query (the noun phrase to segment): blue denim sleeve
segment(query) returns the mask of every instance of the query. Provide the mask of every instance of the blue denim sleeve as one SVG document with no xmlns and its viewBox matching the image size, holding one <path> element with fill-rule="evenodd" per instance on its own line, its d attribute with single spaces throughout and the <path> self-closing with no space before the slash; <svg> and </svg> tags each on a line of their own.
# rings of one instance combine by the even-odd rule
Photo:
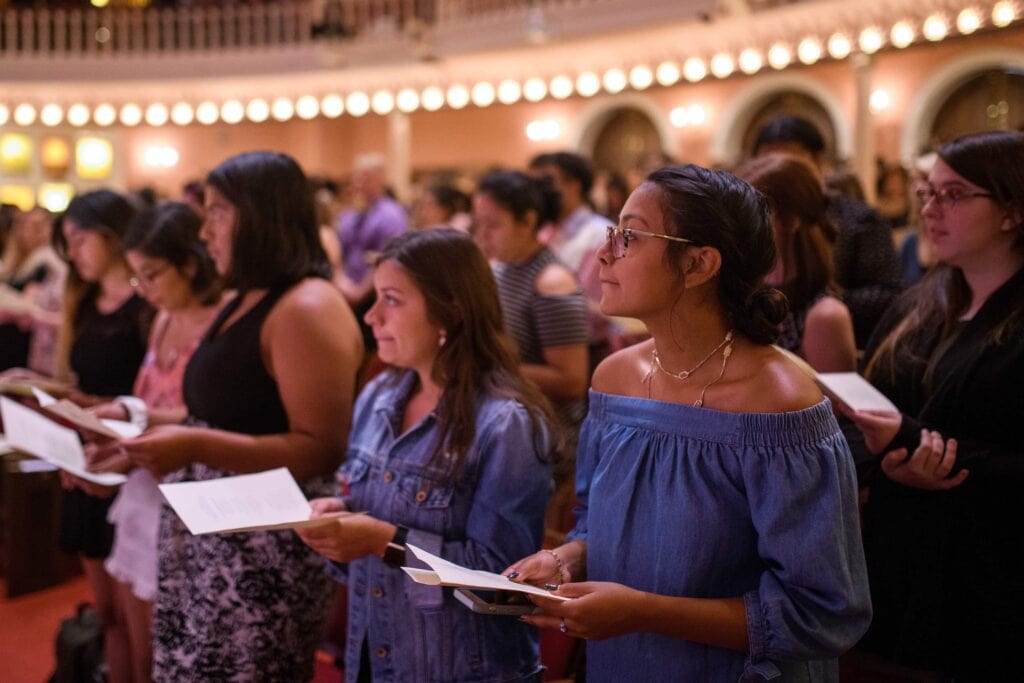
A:
<svg viewBox="0 0 1024 683">
<path fill-rule="evenodd" d="M 744 595 L 750 644 L 748 673 L 766 673 L 775 668 L 771 661 L 832 659 L 853 646 L 867 629 L 871 615 L 867 576 L 859 528 L 855 471 L 848 446 L 838 432 L 816 444 L 786 447 L 772 452 L 746 453 L 743 477 L 758 538 L 758 552 L 766 567 L 757 589 Z"/>
<path fill-rule="evenodd" d="M 569 540 L 587 540 L 587 516 L 590 484 L 599 461 L 599 443 L 600 431 L 595 422 L 595 418 L 589 414 L 582 424 L 578 442 L 576 460 L 576 492 L 577 504 L 574 510 L 575 525 L 568 535 Z"/>
<path fill-rule="evenodd" d="M 439 535 L 411 528 L 407 541 L 449 560 L 470 568 L 499 572 L 517 560 L 535 552 L 540 546 L 543 536 L 545 508 L 552 489 L 550 458 L 551 443 L 546 430 L 538 434 L 525 408 L 512 402 L 502 402 L 499 408 L 481 420 L 471 456 L 478 458 L 476 486 L 468 514 L 465 539 L 445 540 Z"/>
</svg>

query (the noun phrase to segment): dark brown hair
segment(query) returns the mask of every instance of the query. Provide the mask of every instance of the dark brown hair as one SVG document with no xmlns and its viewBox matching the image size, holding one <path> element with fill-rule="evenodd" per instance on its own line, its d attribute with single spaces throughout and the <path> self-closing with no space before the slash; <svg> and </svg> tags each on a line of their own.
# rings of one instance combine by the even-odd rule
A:
<svg viewBox="0 0 1024 683">
<path fill-rule="evenodd" d="M 935 349 L 952 334 L 959 320 L 971 304 L 971 291 L 962 271 L 954 266 L 939 264 L 906 294 L 906 314 L 900 322 L 882 341 L 866 366 L 865 373 L 869 378 L 885 366 L 893 373 L 898 364 L 910 362 L 926 363 L 925 383 L 930 382 Z M 962 136 L 938 149 L 938 157 L 959 175 L 992 194 L 992 199 L 1018 218 L 1014 246 L 1019 251 L 1024 249 L 1024 134 L 1017 132 L 992 131 Z M 1018 302 L 1017 309 L 996 327 L 990 335 L 993 344 L 1002 344 L 1009 329 L 1024 324 L 1024 302 Z"/>
<path fill-rule="evenodd" d="M 215 188 L 239 212 L 233 244 L 230 272 L 225 275 L 225 285 L 243 290 L 288 285 L 310 276 L 329 278 L 332 270 L 320 241 L 312 191 L 305 175 L 299 165 L 289 156 L 277 152 L 258 151 L 244 153 L 230 158 L 218 165 L 207 177 L 207 186 Z"/>
<path fill-rule="evenodd" d="M 550 409 L 544 396 L 520 374 L 518 361 L 506 336 L 496 284 L 486 259 L 470 236 L 452 229 L 441 229 L 407 232 L 394 239 L 379 255 L 377 262 L 392 261 L 401 267 L 425 297 L 428 319 L 445 330 L 446 339 L 435 360 L 432 377 L 443 389 L 438 408 L 439 437 L 433 457 L 435 463 L 444 450 L 453 455 L 450 476 L 456 478 L 476 435 L 476 406 L 480 395 L 512 399 L 523 405 L 530 414 L 540 446 L 540 427 L 550 425 Z"/>
<path fill-rule="evenodd" d="M 782 222 L 795 224 L 792 230 L 780 235 L 779 245 L 783 252 L 778 257 L 785 259 L 786 250 L 791 250 L 793 261 L 784 275 L 784 281 L 780 287 L 793 308 L 801 309 L 824 289 L 839 292 L 835 281 L 832 247 L 838 233 L 827 215 L 828 201 L 817 174 L 811 165 L 800 157 L 781 153 L 774 153 L 751 159 L 743 164 L 735 171 L 735 175 L 748 183 L 765 195 L 771 208 Z"/>
<path fill-rule="evenodd" d="M 714 247 L 721 253 L 721 268 L 717 277 L 718 297 L 731 327 L 757 344 L 771 344 L 778 338 L 778 326 L 786 316 L 787 306 L 783 293 L 764 284 L 762 279 L 774 267 L 776 256 L 773 232 L 767 201 L 759 192 L 730 173 L 712 170 L 691 164 L 683 166 L 669 166 L 650 173 L 645 182 L 657 187 L 661 193 L 666 234 L 684 238 L 697 245 Z M 680 274 L 687 245 L 669 240 L 665 252 L 665 263 L 671 270 Z"/>
</svg>

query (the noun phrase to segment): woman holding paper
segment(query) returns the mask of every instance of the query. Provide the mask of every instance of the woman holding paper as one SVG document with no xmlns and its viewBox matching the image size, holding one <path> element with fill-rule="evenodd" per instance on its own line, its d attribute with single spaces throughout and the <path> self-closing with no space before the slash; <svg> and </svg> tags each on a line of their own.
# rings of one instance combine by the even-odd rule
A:
<svg viewBox="0 0 1024 683">
<path fill-rule="evenodd" d="M 992 132 L 964 136 L 942 147 L 925 187 L 920 190 L 923 221 L 940 263 L 893 305 L 880 324 L 867 351 L 866 377 L 895 403 L 900 413 L 853 413 L 871 453 L 881 455 L 880 470 L 869 481 L 869 497 L 864 512 L 864 537 L 876 617 L 861 647 L 895 665 L 931 672 L 935 679 L 1002 680 L 1018 667 L 1020 645 L 1024 642 L 1024 564 L 1019 548 L 1024 529 L 1021 493 L 1024 483 L 1024 390 L 1024 133 Z"/>
<path fill-rule="evenodd" d="M 207 177 L 206 221 L 200 234 L 227 286 L 237 289 L 197 346 L 185 371 L 183 389 L 190 425 L 161 425 L 121 445 L 132 460 L 168 481 L 204 480 L 286 466 L 309 494 L 325 489 L 325 477 L 337 467 L 344 450 L 362 347 L 354 317 L 338 291 L 331 285 L 329 265 L 319 241 L 313 201 L 305 174 L 289 156 L 255 151 L 222 161 Z M 297 681 L 312 678 L 314 651 L 322 632 L 330 587 L 320 559 L 288 531 L 192 536 L 169 508 L 164 508 L 159 535 L 160 565 L 153 624 L 155 680 Z"/>
<path fill-rule="evenodd" d="M 534 583 L 557 583 L 567 603 L 538 599 L 545 613 L 525 620 L 591 640 L 587 645 L 587 681 L 658 680 L 731 681 L 781 677 L 785 680 L 837 680 L 837 656 L 855 643 L 867 626 L 870 610 L 857 518 L 856 481 L 852 458 L 829 404 L 802 370 L 770 346 L 786 308 L 780 293 L 761 283 L 776 261 L 769 211 L 761 194 L 732 175 L 690 165 L 656 170 L 632 193 L 600 252 L 603 313 L 640 318 L 653 338 L 610 356 L 595 371 L 577 459 L 577 524 L 565 545 L 529 556 L 508 568 L 508 576 Z"/>
<path fill-rule="evenodd" d="M 169 201 L 139 216 L 125 237 L 126 257 L 137 278 L 139 291 L 159 312 L 153 326 L 148 349 L 136 378 L 133 394 L 91 409 L 101 417 L 133 421 L 141 430 L 153 425 L 180 423 L 186 416 L 181 384 L 187 362 L 218 309 L 220 288 L 214 265 L 199 238 L 201 220 L 188 205 Z M 113 600 L 126 629 L 117 633 L 123 640 L 117 651 L 130 652 L 131 673 L 111 667 L 110 677 L 113 682 L 152 680 L 152 606 L 157 586 L 157 544 L 162 498 L 151 472 L 136 467 L 122 486 L 110 492 L 118 494 L 107 517 L 116 526 L 113 547 L 104 567 L 117 582 Z M 92 464 L 93 469 L 126 471 L 132 466 L 120 450 L 111 456 Z"/>
<path fill-rule="evenodd" d="M 378 353 L 393 368 L 368 384 L 357 400 L 347 458 L 339 473 L 343 496 L 312 501 L 316 516 L 344 509 L 369 512 L 297 532 L 308 545 L 334 562 L 332 572 L 349 586 L 349 612 L 345 670 L 347 681 L 382 680 L 438 682 L 540 680 L 537 631 L 513 617 L 478 615 L 456 601 L 450 589 L 413 583 L 399 568 L 404 565 L 425 568 L 405 547 L 408 543 L 471 569 L 498 571 L 515 558 L 538 548 L 543 535 L 544 511 L 551 488 L 549 414 L 543 394 L 523 378 L 504 331 L 496 285 L 483 255 L 469 236 L 451 228 L 403 234 L 382 251 L 373 277 L 377 301 L 365 316 L 378 343 Z"/>
</svg>

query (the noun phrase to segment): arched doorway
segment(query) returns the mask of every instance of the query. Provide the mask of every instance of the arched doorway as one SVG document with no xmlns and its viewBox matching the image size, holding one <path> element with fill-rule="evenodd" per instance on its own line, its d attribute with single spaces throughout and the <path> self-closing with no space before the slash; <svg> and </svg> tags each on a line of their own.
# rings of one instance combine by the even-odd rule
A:
<svg viewBox="0 0 1024 683">
<path fill-rule="evenodd" d="M 939 108 L 929 132 L 928 143 L 932 148 L 968 133 L 990 130 L 1024 130 L 1024 68 L 1006 66 L 986 69 L 975 74 L 950 93 Z"/>
<path fill-rule="evenodd" d="M 742 134 L 741 150 L 744 157 L 752 156 L 756 140 L 761 129 L 775 117 L 785 114 L 798 116 L 811 122 L 820 131 L 825 142 L 824 159 L 835 162 L 837 155 L 836 132 L 830 115 L 818 100 L 805 93 L 793 91 L 782 91 L 776 93 L 763 102 L 754 112 Z"/>
<path fill-rule="evenodd" d="M 631 172 L 651 166 L 653 160 L 662 160 L 665 156 L 659 131 L 646 112 L 631 106 L 625 106 L 609 111 L 604 121 L 597 125 L 591 156 L 593 164 L 596 169 L 614 172 L 627 177 Z"/>
</svg>

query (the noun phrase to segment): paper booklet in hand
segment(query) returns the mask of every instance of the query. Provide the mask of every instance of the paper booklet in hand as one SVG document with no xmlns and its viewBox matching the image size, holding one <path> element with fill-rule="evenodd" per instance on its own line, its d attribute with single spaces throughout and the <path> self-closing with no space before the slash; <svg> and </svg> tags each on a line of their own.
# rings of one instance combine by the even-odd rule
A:
<svg viewBox="0 0 1024 683">
<path fill-rule="evenodd" d="M 230 533 L 290 529 L 323 525 L 345 516 L 361 513 L 337 512 L 311 520 L 312 508 L 287 468 L 282 467 L 258 473 L 233 476 L 209 480 L 160 484 L 160 489 L 168 503 L 193 535 L 212 533 Z"/>
<path fill-rule="evenodd" d="M 834 403 L 841 404 L 852 411 L 869 410 L 899 412 L 897 407 L 883 394 L 856 372 L 817 373 L 804 359 L 790 351 L 777 345 L 773 347 L 791 360 L 802 371 L 807 374 Z"/>
<path fill-rule="evenodd" d="M 401 567 L 415 582 L 428 585 L 457 587 L 490 591 L 508 591 L 540 596 L 551 599 L 564 601 L 570 598 L 555 595 L 545 589 L 526 584 L 516 583 L 502 575 L 486 571 L 469 569 L 443 559 L 411 544 L 405 546 L 419 559 L 430 567 L 432 571 L 409 567 Z"/>
<path fill-rule="evenodd" d="M 9 399 L 0 397 L 0 414 L 3 420 L 6 441 L 11 447 L 47 461 L 85 480 L 105 486 L 117 486 L 127 479 L 124 474 L 108 472 L 92 472 L 88 470 L 83 448 L 78 433 L 62 426 L 35 411 Z"/>
</svg>

